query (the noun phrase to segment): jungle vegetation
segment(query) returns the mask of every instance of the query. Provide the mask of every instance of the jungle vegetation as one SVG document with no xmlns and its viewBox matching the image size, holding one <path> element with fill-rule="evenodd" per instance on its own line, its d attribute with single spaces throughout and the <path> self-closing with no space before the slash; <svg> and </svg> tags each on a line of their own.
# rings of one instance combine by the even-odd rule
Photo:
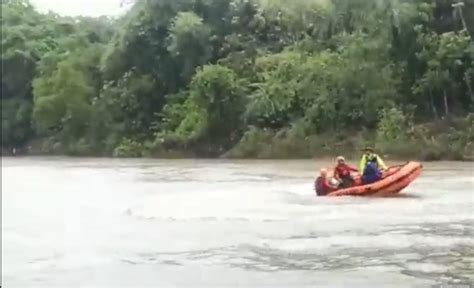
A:
<svg viewBox="0 0 474 288">
<path fill-rule="evenodd" d="M 356 153 L 364 145 L 375 146 L 387 155 L 428 159 L 471 159 L 474 153 L 474 0 L 146 0 L 136 1 L 126 15 L 119 18 L 64 17 L 52 13 L 40 14 L 28 0 L 2 0 L 2 152 L 14 148 L 32 153 L 132 157 L 152 156 L 159 157 L 308 157 Z"/>
</svg>

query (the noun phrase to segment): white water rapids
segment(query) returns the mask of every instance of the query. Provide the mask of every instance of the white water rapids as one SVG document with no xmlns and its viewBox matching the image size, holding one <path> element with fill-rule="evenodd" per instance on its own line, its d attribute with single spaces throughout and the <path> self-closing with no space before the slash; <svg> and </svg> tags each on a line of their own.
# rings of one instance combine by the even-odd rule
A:
<svg viewBox="0 0 474 288">
<path fill-rule="evenodd" d="M 52 158 L 2 158 L 2 193 L 3 287 L 265 287 L 430 287 L 438 285 L 474 285 L 474 168 L 472 163 L 442 163 L 427 164 L 421 177 L 408 187 L 402 197 L 381 199 L 367 198 L 316 198 L 313 189 L 315 171 L 328 164 L 308 161 L 146 160 L 127 160 Z"/>
</svg>

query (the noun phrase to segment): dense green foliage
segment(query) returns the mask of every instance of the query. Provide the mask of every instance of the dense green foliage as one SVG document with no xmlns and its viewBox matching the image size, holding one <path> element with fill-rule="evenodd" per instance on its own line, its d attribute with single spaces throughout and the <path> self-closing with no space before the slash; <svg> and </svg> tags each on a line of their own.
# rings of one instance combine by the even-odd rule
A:
<svg viewBox="0 0 474 288">
<path fill-rule="evenodd" d="M 421 151 L 412 148 L 412 154 L 425 153 L 426 158 L 442 158 L 444 153 L 452 158 L 472 157 L 474 96 L 474 0 L 295 0 L 171 0 L 137 1 L 126 15 L 119 19 L 70 18 L 38 13 L 27 0 L 2 0 L 2 148 L 35 146 L 42 153 L 65 153 L 78 155 L 165 156 L 177 151 L 192 152 L 200 156 L 259 157 L 285 156 L 302 157 L 348 151 L 370 142 L 386 152 L 404 154 L 397 148 L 411 143 L 413 147 L 432 147 Z"/>
</svg>

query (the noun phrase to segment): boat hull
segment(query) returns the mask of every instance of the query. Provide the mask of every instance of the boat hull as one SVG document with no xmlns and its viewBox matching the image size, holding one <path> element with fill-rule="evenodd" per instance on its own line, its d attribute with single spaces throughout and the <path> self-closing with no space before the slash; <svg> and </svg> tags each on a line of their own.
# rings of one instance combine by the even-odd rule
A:
<svg viewBox="0 0 474 288">
<path fill-rule="evenodd" d="M 341 196 L 361 196 L 384 197 L 390 196 L 399 193 L 414 181 L 421 174 L 423 167 L 421 163 L 415 162 L 410 162 L 402 166 L 390 167 L 384 174 L 384 178 L 377 182 L 367 185 L 357 185 L 353 187 L 339 190 L 330 193 L 326 196 L 334 197 Z"/>
</svg>

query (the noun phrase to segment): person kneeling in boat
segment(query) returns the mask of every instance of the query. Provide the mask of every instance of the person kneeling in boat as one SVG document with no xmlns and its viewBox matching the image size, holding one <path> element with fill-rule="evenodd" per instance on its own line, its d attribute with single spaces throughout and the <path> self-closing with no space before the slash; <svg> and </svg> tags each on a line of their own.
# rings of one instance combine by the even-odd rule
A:
<svg viewBox="0 0 474 288">
<path fill-rule="evenodd" d="M 351 176 L 351 172 L 359 172 L 356 168 L 346 164 L 345 159 L 343 156 L 339 156 L 338 158 L 337 156 L 337 164 L 334 170 L 334 177 L 339 183 L 339 184 L 338 188 L 342 189 L 344 188 L 348 188 L 354 186 L 355 182 L 354 178 Z"/>
<path fill-rule="evenodd" d="M 320 176 L 316 179 L 315 184 L 315 189 L 317 196 L 325 196 L 331 192 L 335 190 L 335 188 L 330 182 L 329 178 L 327 177 L 327 173 L 328 173 L 327 169 L 321 169 L 320 172 Z"/>
<path fill-rule="evenodd" d="M 374 152 L 374 149 L 370 148 L 366 148 L 362 157 L 360 164 L 360 169 L 363 173 L 362 178 L 364 184 L 371 184 L 380 180 L 381 180 L 383 175 L 382 170 L 386 170 L 387 168 L 382 158 Z"/>
</svg>

